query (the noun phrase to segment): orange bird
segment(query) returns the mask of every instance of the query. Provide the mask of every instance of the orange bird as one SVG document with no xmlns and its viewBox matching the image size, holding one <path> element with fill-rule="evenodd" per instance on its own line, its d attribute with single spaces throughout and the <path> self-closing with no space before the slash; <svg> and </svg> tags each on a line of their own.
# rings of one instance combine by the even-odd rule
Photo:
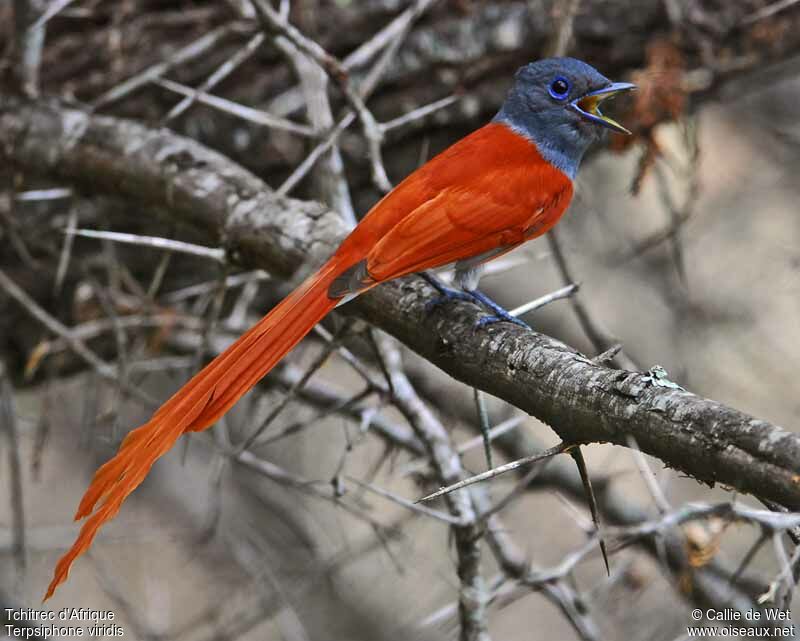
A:
<svg viewBox="0 0 800 641">
<path fill-rule="evenodd" d="M 45 599 L 66 579 L 72 562 L 88 548 L 101 526 L 116 515 L 127 496 L 141 483 L 156 460 L 168 451 L 182 434 L 208 429 L 266 374 L 333 308 L 384 281 L 454 263 L 462 293 L 438 287 L 445 296 L 472 297 L 496 312 L 488 321 L 516 320 L 475 290 L 480 265 L 549 230 L 561 218 L 574 193 L 572 183 L 584 153 L 604 128 L 628 134 L 622 126 L 599 111 L 601 101 L 635 86 L 627 83 L 613 83 L 588 64 L 571 58 L 541 60 L 520 68 L 504 104 L 493 121 L 459 141 L 410 175 L 374 206 L 341 245 L 331 258 L 314 274 L 171 397 L 148 421 L 125 437 L 116 456 L 99 468 L 78 507 L 75 520 L 88 517 L 71 549 L 58 562 Z"/>
</svg>

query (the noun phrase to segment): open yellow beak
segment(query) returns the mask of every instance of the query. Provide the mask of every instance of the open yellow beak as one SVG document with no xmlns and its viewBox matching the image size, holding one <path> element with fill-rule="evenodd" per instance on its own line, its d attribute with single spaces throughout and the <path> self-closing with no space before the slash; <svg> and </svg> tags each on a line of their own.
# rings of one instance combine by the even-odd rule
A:
<svg viewBox="0 0 800 641">
<path fill-rule="evenodd" d="M 568 103 L 570 108 L 589 121 L 612 130 L 616 132 L 629 135 L 631 132 L 618 122 L 602 113 L 599 107 L 602 102 L 621 93 L 636 89 L 636 85 L 629 83 L 618 82 L 620 83 L 613 83 L 607 87 L 593 91 Z"/>
</svg>

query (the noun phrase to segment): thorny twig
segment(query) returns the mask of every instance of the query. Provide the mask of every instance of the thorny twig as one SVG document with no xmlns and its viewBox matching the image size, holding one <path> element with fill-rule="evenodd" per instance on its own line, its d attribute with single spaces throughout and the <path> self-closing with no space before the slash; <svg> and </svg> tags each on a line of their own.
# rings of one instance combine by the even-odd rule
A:
<svg viewBox="0 0 800 641">
<path fill-rule="evenodd" d="M 417 502 L 426 502 L 477 483 L 491 479 L 524 466 L 547 459 L 558 454 L 566 452 L 576 445 L 561 443 L 542 452 L 505 464 L 462 480 L 442 488 L 417 500 Z"/>
</svg>

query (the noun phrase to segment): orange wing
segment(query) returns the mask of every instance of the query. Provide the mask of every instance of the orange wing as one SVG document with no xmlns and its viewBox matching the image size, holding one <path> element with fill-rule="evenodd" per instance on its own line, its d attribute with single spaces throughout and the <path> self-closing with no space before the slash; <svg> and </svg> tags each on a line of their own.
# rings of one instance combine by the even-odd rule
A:
<svg viewBox="0 0 800 641">
<path fill-rule="evenodd" d="M 500 203 L 491 194 L 478 189 L 447 190 L 419 207 L 381 239 L 366 256 L 366 267 L 370 277 L 379 282 L 410 273 L 417 272 L 515 246 L 543 233 L 557 222 L 571 199 L 571 186 L 567 184 L 535 194 L 538 198 L 531 202 L 526 198 L 513 203 Z M 525 184 L 526 178 L 513 185 Z"/>
<path fill-rule="evenodd" d="M 491 123 L 438 156 L 402 183 L 372 210 L 362 224 L 368 232 L 373 215 L 384 225 L 394 211 L 406 213 L 389 229 L 384 228 L 366 255 L 366 269 L 371 279 L 378 282 L 515 246 L 545 232 L 557 222 L 566 209 L 572 197 L 572 182 L 565 174 L 545 161 L 532 144 L 503 125 Z"/>
</svg>

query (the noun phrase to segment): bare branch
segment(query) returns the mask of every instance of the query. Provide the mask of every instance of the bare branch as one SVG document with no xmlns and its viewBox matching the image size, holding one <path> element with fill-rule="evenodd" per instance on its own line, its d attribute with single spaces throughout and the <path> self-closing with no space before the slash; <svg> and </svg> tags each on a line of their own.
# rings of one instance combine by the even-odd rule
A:
<svg viewBox="0 0 800 641">
<path fill-rule="evenodd" d="M 574 446 L 573 444 L 560 443 L 560 444 L 542 452 L 502 465 L 462 480 L 446 487 L 443 487 L 436 491 L 417 500 L 417 503 L 426 502 L 452 492 L 469 486 L 479 482 L 491 479 L 524 466 L 550 458 L 558 454 L 564 453 Z"/>
<path fill-rule="evenodd" d="M 31 28 L 34 29 L 39 29 L 42 27 L 51 19 L 71 4 L 75 0 L 53 0 L 45 10 L 33 24 Z"/>
<path fill-rule="evenodd" d="M 271 114 L 267 112 L 242 105 L 220 97 L 212 95 L 203 90 L 195 90 L 168 79 L 157 78 L 152 80 L 154 84 L 184 96 L 188 99 L 195 100 L 201 103 L 250 122 L 268 127 L 282 130 L 304 136 L 313 136 L 315 132 L 311 128 Z"/>
<path fill-rule="evenodd" d="M 797 4 L 800 0 L 780 0 L 760 8 L 744 18 L 742 22 L 743 25 L 747 25 L 764 19 L 772 16 L 780 12 Z"/>
<path fill-rule="evenodd" d="M 572 283 L 565 286 L 548 294 L 542 296 L 511 310 L 509 313 L 513 316 L 517 317 L 539 309 L 555 301 L 568 298 L 578 291 L 580 285 Z"/>
<path fill-rule="evenodd" d="M 154 65 L 105 92 L 94 101 L 93 106 L 98 109 L 120 100 L 149 83 L 153 82 L 160 78 L 171 69 L 175 67 L 202 56 L 235 31 L 236 24 L 228 24 L 217 28 L 198 39 L 177 50 L 167 59 Z"/>
<path fill-rule="evenodd" d="M 408 509 L 451 525 L 465 525 L 462 521 L 448 514 L 438 511 L 408 500 L 394 493 L 357 479 L 348 475 L 346 478 L 357 485 Z"/>
<path fill-rule="evenodd" d="M 4 362 L 0 359 L 0 429 L 6 433 L 9 463 L 9 468 L 11 515 L 13 534 L 12 552 L 19 577 L 24 573 L 27 563 L 27 556 L 23 486 L 19 436 L 12 386 L 8 376 Z"/>
<path fill-rule="evenodd" d="M 172 108 L 164 118 L 165 123 L 180 116 L 194 104 L 202 94 L 206 94 L 234 71 L 243 63 L 253 55 L 263 42 L 265 37 L 261 32 L 251 38 L 244 46 L 215 70 L 192 94 L 187 96 Z"/>
<path fill-rule="evenodd" d="M 186 254 L 209 259 L 224 264 L 226 259 L 224 250 L 220 249 L 204 247 L 193 244 L 160 237 L 145 236 L 127 233 L 82 229 L 72 229 L 63 230 L 69 235 L 108 240 L 116 242 L 154 248 L 161 250 Z"/>
<path fill-rule="evenodd" d="M 38 3 L 33 0 L 14 0 L 13 4 L 14 16 L 14 27 L 12 35 L 14 39 L 12 47 L 12 69 L 18 89 L 22 94 L 32 98 L 38 97 L 40 68 L 45 37 L 45 27 L 37 21 L 38 13 Z"/>
</svg>

